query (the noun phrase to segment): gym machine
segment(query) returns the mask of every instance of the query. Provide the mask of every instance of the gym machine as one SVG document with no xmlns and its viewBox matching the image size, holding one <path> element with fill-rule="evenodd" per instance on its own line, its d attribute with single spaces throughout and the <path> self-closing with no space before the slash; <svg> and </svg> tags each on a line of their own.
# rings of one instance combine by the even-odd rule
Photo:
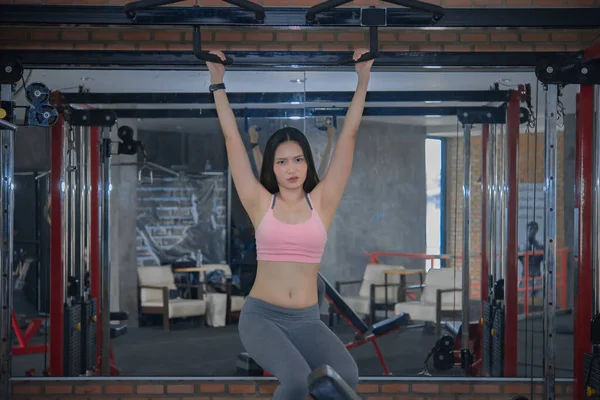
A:
<svg viewBox="0 0 600 400">
<path fill-rule="evenodd" d="M 126 333 L 126 325 L 111 325 L 110 321 L 126 321 L 129 317 L 123 312 L 101 312 L 109 309 L 110 255 L 110 161 L 112 154 L 134 154 L 143 149 L 142 143 L 133 139 L 133 130 L 127 126 L 121 126 L 118 131 L 119 141 L 111 140 L 111 130 L 116 122 L 116 115 L 109 110 L 80 109 L 60 104 L 60 93 L 50 91 L 43 83 L 33 82 L 24 89 L 29 105 L 25 110 L 24 125 L 51 128 L 52 158 L 51 173 L 51 213 L 50 298 L 50 365 L 43 373 L 47 376 L 119 375 L 119 371 L 114 365 L 110 340 Z M 12 307 L 12 295 L 13 155 L 14 133 L 17 129 L 15 107 L 13 100 L 13 85 L 22 79 L 22 66 L 15 60 L 2 60 L 0 74 L 1 93 L 0 116 L 1 163 L 3 178 L 0 189 L 4 212 L 0 218 L 4 245 L 0 251 L 0 296 L 2 303 L 0 314 L 0 398 L 10 399 L 11 348 L 12 342 L 11 321 L 14 317 Z M 25 347 L 21 354 L 47 351 L 47 344 L 39 348 Z"/>
<path fill-rule="evenodd" d="M 557 55 L 551 58 L 541 60 L 536 68 L 536 74 L 539 80 L 551 88 L 572 84 L 579 85 L 579 92 L 576 99 L 576 205 L 579 209 L 578 217 L 578 255 L 575 287 L 574 322 L 574 389 L 573 396 L 574 400 L 600 397 L 600 307 L 599 303 L 600 277 L 598 246 L 598 232 L 600 196 L 598 181 L 600 174 L 600 132 L 600 114 L 598 108 L 600 104 L 599 88 L 600 82 L 600 46 L 596 45 L 584 50 L 582 57 L 574 58 Z M 548 317 L 548 325 L 552 326 L 552 305 L 547 303 L 553 299 L 547 296 L 545 310 Z M 553 356 L 553 342 L 550 336 L 551 332 L 546 332 L 549 355 Z M 553 371 L 546 370 L 546 377 L 551 376 Z M 545 284 L 552 283 L 547 276 Z M 547 113 L 554 111 L 554 104 Z"/>
<path fill-rule="evenodd" d="M 545 168 L 546 190 L 545 210 L 546 222 L 546 241 L 544 251 L 546 263 L 544 278 L 545 293 L 544 310 L 545 359 L 544 364 L 545 398 L 553 399 L 555 395 L 555 370 L 554 363 L 555 353 L 554 326 L 556 295 L 556 282 L 555 278 L 556 262 L 556 216 L 555 212 L 556 198 L 555 179 L 557 160 L 556 148 L 558 107 L 558 97 L 561 87 L 571 84 L 578 84 L 580 91 L 577 97 L 576 158 L 576 190 L 578 197 L 577 202 L 579 209 L 578 258 L 575 299 L 574 322 L 574 400 L 582 400 L 586 394 L 592 398 L 600 387 L 597 377 L 599 372 L 595 354 L 598 353 L 598 315 L 592 318 L 594 303 L 593 298 L 594 286 L 597 294 L 598 288 L 593 266 L 597 264 L 597 229 L 593 229 L 592 223 L 597 223 L 598 214 L 593 205 L 593 191 L 595 191 L 595 205 L 598 201 L 597 171 L 594 171 L 594 151 L 598 156 L 597 147 L 598 134 L 594 139 L 594 104 L 598 96 L 595 92 L 600 81 L 600 48 L 585 49 L 584 57 L 574 58 L 559 55 L 549 58 L 540 60 L 536 68 L 537 79 L 545 85 L 546 97 L 546 163 Z"/>
<path fill-rule="evenodd" d="M 483 371 L 485 375 L 496 377 L 517 377 L 518 341 L 518 252 L 517 210 L 518 206 L 518 149 L 520 130 L 520 124 L 530 120 L 524 121 L 519 110 L 520 103 L 524 102 L 528 105 L 529 117 L 535 119 L 531 103 L 531 87 L 521 85 L 511 92 L 507 107 L 506 133 L 497 127 L 483 126 L 482 137 L 482 193 L 482 239 L 481 292 L 482 306 L 480 323 L 482 336 L 481 345 Z"/>
<path fill-rule="evenodd" d="M 142 147 L 140 142 L 134 140 L 132 128 L 122 125 L 118 130 L 119 141 L 113 141 L 111 131 L 117 121 L 117 115 L 111 110 L 78 108 L 60 104 L 60 93 L 54 92 L 49 95 L 60 113 L 56 123 L 52 128 L 52 205 L 62 204 L 62 207 L 51 207 L 51 221 L 65 221 L 51 224 L 52 241 L 50 282 L 51 288 L 50 314 L 51 326 L 60 328 L 50 330 L 50 369 L 44 373 L 49 376 L 114 375 L 120 374 L 113 361 L 111 340 L 126 333 L 126 324 L 111 325 L 111 321 L 127 321 L 128 315 L 122 312 L 110 312 L 110 234 L 111 158 L 113 154 L 136 154 Z"/>
<path fill-rule="evenodd" d="M 11 325 L 12 302 L 13 239 L 14 199 L 14 139 L 17 128 L 15 121 L 13 94 L 13 85 L 22 79 L 23 67 L 15 60 L 0 60 L 0 166 L 1 170 L 0 199 L 2 210 L 0 214 L 0 233 L 1 237 L 0 252 L 0 369 L 0 398 L 10 400 L 11 349 L 12 339 Z"/>
</svg>

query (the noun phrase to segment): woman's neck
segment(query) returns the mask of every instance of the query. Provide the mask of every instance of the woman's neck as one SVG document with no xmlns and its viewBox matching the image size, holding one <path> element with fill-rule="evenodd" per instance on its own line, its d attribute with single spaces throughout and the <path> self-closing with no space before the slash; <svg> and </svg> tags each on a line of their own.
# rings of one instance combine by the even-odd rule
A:
<svg viewBox="0 0 600 400">
<path fill-rule="evenodd" d="M 292 204 L 296 203 L 300 201 L 304 198 L 305 194 L 304 193 L 303 188 L 295 189 L 291 190 L 280 187 L 279 190 L 279 196 L 285 203 Z"/>
</svg>

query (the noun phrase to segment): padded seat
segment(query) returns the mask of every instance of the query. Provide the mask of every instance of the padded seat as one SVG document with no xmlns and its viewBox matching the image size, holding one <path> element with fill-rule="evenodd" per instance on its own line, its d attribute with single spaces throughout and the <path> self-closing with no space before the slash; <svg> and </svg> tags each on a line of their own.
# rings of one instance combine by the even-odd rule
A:
<svg viewBox="0 0 600 400">
<path fill-rule="evenodd" d="M 125 325 L 114 325 L 110 327 L 110 338 L 112 339 L 117 338 L 126 334 L 127 332 L 127 326 Z"/>
<path fill-rule="evenodd" d="M 348 385 L 334 369 L 327 365 L 324 365 L 314 370 L 309 374 L 308 378 L 309 393 L 317 400 L 335 399 L 346 400 L 361 400 L 357 393 Z"/>
<path fill-rule="evenodd" d="M 169 299 L 168 304 L 168 312 L 169 316 L 179 318 L 192 317 L 200 315 L 205 315 L 206 311 L 206 300 L 186 299 L 177 298 L 175 299 Z M 147 301 L 143 303 L 145 307 L 155 307 L 159 308 L 164 306 L 162 301 Z"/>
<path fill-rule="evenodd" d="M 404 326 L 408 326 L 410 323 L 410 315 L 403 313 L 398 315 L 379 322 L 373 325 L 371 328 L 372 333 L 376 336 L 380 336 Z"/>
</svg>

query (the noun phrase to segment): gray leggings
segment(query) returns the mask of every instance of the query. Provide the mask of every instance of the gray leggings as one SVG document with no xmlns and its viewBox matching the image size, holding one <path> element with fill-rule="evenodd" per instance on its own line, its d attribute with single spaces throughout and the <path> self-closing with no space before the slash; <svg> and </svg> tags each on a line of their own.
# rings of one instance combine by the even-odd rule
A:
<svg viewBox="0 0 600 400">
<path fill-rule="evenodd" d="M 318 305 L 300 309 L 282 308 L 252 297 L 247 297 L 241 312 L 238 328 L 242 344 L 251 357 L 263 368 L 279 380 L 279 385 L 271 399 L 276 400 L 306 400 L 309 394 L 307 380 L 308 375 L 316 368 L 323 365 L 330 365 L 350 387 L 356 390 L 358 383 L 358 370 L 356 362 L 339 338 L 320 320 Z"/>
</svg>

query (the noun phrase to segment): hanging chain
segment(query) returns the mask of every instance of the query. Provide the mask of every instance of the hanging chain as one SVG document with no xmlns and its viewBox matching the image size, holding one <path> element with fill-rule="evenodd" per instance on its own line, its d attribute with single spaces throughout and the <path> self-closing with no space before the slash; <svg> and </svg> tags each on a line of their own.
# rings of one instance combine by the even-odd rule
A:
<svg viewBox="0 0 600 400">
<path fill-rule="evenodd" d="M 67 165 L 65 169 L 66 172 L 73 172 L 77 170 L 77 154 L 75 146 L 75 134 L 72 126 L 69 126 L 69 130 L 67 134 L 67 138 L 68 146 L 66 154 Z"/>
<path fill-rule="evenodd" d="M 565 109 L 564 105 L 561 100 L 562 94 L 562 89 L 566 86 L 564 85 L 558 85 L 557 88 L 557 126 L 562 129 L 564 129 L 565 124 L 564 126 L 565 120 L 564 122 Z"/>
</svg>

